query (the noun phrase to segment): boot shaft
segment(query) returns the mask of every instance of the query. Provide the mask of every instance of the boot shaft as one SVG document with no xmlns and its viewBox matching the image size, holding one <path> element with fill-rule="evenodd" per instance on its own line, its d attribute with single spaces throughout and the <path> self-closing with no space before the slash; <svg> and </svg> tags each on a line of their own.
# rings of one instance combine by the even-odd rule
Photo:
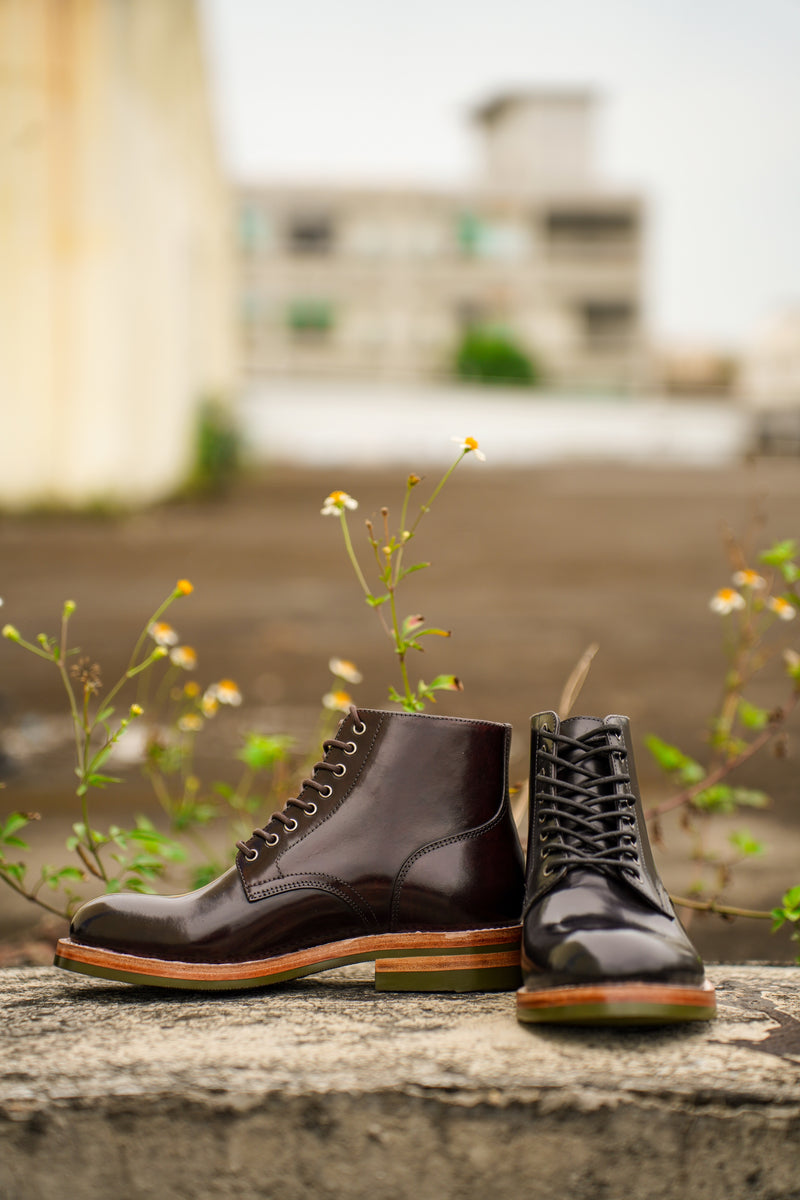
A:
<svg viewBox="0 0 800 1200">
<path fill-rule="evenodd" d="M 638 892 L 660 911 L 672 913 L 672 907 L 653 858 L 643 812 L 628 718 L 615 713 L 602 718 L 574 717 L 561 721 L 554 712 L 544 712 L 531 718 L 531 756 L 526 905 L 554 887 L 570 872 L 583 869 L 601 871 Z"/>
<path fill-rule="evenodd" d="M 499 924 L 520 919 L 523 882 L 521 851 L 508 804 L 508 760 L 511 726 L 456 718 L 361 709 L 343 719 L 334 740 L 346 747 L 331 746 L 317 775 L 323 790 L 306 786 L 298 800 L 316 811 L 289 831 L 273 821 L 276 841 L 271 846 L 255 840 L 250 844 L 260 852 L 251 862 L 241 854 L 237 863 L 249 899 L 254 900 L 285 890 L 301 877 L 337 882 L 356 895 L 382 928 L 415 928 L 435 911 L 441 928 Z"/>
</svg>

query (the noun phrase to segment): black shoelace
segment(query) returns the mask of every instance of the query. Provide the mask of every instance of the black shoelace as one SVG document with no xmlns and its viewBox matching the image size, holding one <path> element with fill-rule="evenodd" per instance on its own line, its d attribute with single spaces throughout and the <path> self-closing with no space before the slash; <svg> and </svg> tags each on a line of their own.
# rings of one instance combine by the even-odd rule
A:
<svg viewBox="0 0 800 1200">
<path fill-rule="evenodd" d="M 624 785 L 630 785 L 630 775 L 617 767 L 612 755 L 625 749 L 611 742 L 610 737 L 620 738 L 618 726 L 600 725 L 577 740 L 559 732 L 545 735 L 553 744 L 553 753 L 540 748 L 537 756 L 554 767 L 553 776 L 540 770 L 535 779 L 535 796 L 544 874 L 549 875 L 562 868 L 581 866 L 641 876 L 637 866 L 636 839 L 632 831 L 635 823 L 630 811 L 636 799 Z"/>
<path fill-rule="evenodd" d="M 316 777 L 318 771 L 327 771 L 339 778 L 347 774 L 347 766 L 343 763 L 330 763 L 324 759 L 314 764 L 312 776 L 302 780 L 299 795 L 287 800 L 282 811 L 272 815 L 265 828 L 256 828 L 250 837 L 261 839 L 266 845 L 273 846 L 279 842 L 281 836 L 276 829 L 270 830 L 269 825 L 275 822 L 287 833 L 298 829 L 298 819 L 287 811 L 291 805 L 300 810 L 303 815 L 312 816 L 319 810 L 315 801 L 307 801 L 300 798 L 304 790 L 313 789 L 325 800 L 334 793 L 330 782 L 321 783 Z M 326 739 L 322 744 L 326 756 L 330 749 L 337 748 L 349 755 L 356 753 L 356 742 L 334 739 Z M 356 706 L 350 705 L 349 712 L 352 722 L 352 732 L 359 737 L 366 731 L 366 724 L 361 720 Z M 249 847 L 246 840 L 236 842 L 236 848 L 242 852 L 249 862 L 258 857 L 258 849 Z"/>
</svg>

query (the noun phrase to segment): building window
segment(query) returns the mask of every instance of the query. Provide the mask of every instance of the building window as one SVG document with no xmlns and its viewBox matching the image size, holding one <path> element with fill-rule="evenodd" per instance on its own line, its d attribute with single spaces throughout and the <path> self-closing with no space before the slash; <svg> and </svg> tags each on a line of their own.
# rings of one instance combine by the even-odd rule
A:
<svg viewBox="0 0 800 1200">
<path fill-rule="evenodd" d="M 327 337 L 334 327 L 335 317 L 333 305 L 327 300 L 307 298 L 293 300 L 288 307 L 286 315 L 287 326 L 296 339 L 306 341 L 318 341 Z"/>
<path fill-rule="evenodd" d="M 635 327 L 636 309 L 633 303 L 626 301 L 608 301 L 592 300 L 581 303 L 580 310 L 586 344 L 589 349 L 596 350 L 622 351 L 629 348 Z"/>
<path fill-rule="evenodd" d="M 492 260 L 511 261 L 525 258 L 529 254 L 531 242 L 528 230 L 518 223 L 507 220 L 494 220 L 480 218 L 473 213 L 463 212 L 458 216 L 457 231 L 457 240 L 463 256 Z"/>
<path fill-rule="evenodd" d="M 569 208 L 549 211 L 545 217 L 545 226 L 548 238 L 553 244 L 586 247 L 602 244 L 618 245 L 633 238 L 637 229 L 636 215 L 630 211 Z"/>
<path fill-rule="evenodd" d="M 271 244 L 271 229 L 268 217 L 261 207 L 250 203 L 245 203 L 239 211 L 238 231 L 240 247 L 243 253 L 249 256 L 253 256 L 269 248 Z"/>
<path fill-rule="evenodd" d="M 332 251 L 334 243 L 334 231 L 332 219 L 326 214 L 299 214 L 290 218 L 288 226 L 288 247 L 291 253 L 299 255 L 326 255 Z"/>
</svg>

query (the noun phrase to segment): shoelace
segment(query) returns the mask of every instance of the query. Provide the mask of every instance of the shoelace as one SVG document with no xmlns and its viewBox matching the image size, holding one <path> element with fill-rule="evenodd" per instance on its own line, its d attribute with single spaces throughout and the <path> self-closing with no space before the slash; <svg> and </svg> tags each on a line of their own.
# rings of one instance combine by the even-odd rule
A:
<svg viewBox="0 0 800 1200">
<path fill-rule="evenodd" d="M 630 784 L 630 775 L 616 768 L 611 755 L 620 752 L 620 747 L 609 743 L 609 734 L 619 736 L 618 726 L 601 725 L 578 739 L 559 733 L 546 735 L 554 744 L 554 753 L 539 749 L 539 757 L 555 767 L 555 778 L 540 771 L 535 778 L 537 814 L 543 825 L 541 834 L 543 874 L 548 875 L 561 867 L 584 866 L 622 871 L 640 877 L 635 849 L 636 839 L 629 831 L 635 823 L 627 810 L 635 804 L 635 797 L 628 790 L 603 793 L 604 786 Z M 596 768 L 584 765 L 588 759 L 606 761 L 609 774 L 601 774 Z"/>
<path fill-rule="evenodd" d="M 284 832 L 296 831 L 299 821 L 287 811 L 291 805 L 297 808 L 305 815 L 312 816 L 319 810 L 317 804 L 312 801 L 304 801 L 298 796 L 287 800 L 283 811 L 273 814 L 265 828 L 256 828 L 250 838 L 258 838 L 264 841 L 266 845 L 274 846 L 280 841 L 280 834 L 274 830 L 270 831 L 268 827 L 273 821 L 283 826 Z M 331 764 L 324 759 L 314 764 L 312 777 L 303 779 L 300 788 L 300 795 L 307 789 L 312 789 L 318 792 L 321 798 L 327 799 L 334 793 L 330 783 L 323 784 L 315 777 L 318 771 L 327 771 L 340 778 L 347 773 L 347 765 L 343 763 Z M 325 740 L 322 744 L 323 751 L 327 754 L 333 748 L 341 749 L 345 754 L 352 755 L 357 751 L 357 743 L 333 738 Z M 361 736 L 366 730 L 366 725 L 361 719 L 356 706 L 350 705 L 349 714 L 352 720 L 352 731 L 357 736 Z M 236 843 L 236 848 L 242 852 L 249 862 L 258 857 L 258 849 L 249 847 L 246 840 L 241 840 Z"/>
</svg>

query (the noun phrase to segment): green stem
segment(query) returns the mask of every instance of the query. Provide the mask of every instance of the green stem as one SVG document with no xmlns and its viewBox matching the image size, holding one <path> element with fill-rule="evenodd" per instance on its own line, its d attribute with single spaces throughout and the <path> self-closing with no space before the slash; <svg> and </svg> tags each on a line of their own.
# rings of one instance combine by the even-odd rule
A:
<svg viewBox="0 0 800 1200">
<path fill-rule="evenodd" d="M 400 649 L 402 642 L 396 607 L 394 586 L 390 586 L 389 590 L 394 639 L 403 681 L 404 690 L 409 711 L 413 711 L 413 698 L 405 662 L 405 651 Z"/>
<path fill-rule="evenodd" d="M 346 550 L 358 580 L 366 596 L 371 597 L 372 593 L 360 567 L 352 543 L 347 522 L 345 510 L 340 511 L 340 522 L 343 533 Z"/>
<path fill-rule="evenodd" d="M 48 904 L 18 884 L 0 869 L 0 879 L 21 896 L 49 912 L 65 920 L 69 920 L 69 914 Z"/>
<path fill-rule="evenodd" d="M 125 677 L 130 677 L 130 673 L 135 663 L 140 650 L 146 639 L 149 636 L 148 631 L 151 626 L 156 623 L 159 619 L 181 593 L 176 589 L 166 598 L 151 617 L 147 621 L 135 645 L 125 673 Z"/>
<path fill-rule="evenodd" d="M 421 506 L 416 518 L 409 531 L 409 533 L 413 536 L 423 516 L 430 511 L 432 505 L 455 470 L 466 455 L 471 451 L 463 450 L 441 479 L 426 503 Z M 400 557 L 402 556 L 402 549 Z"/>
<path fill-rule="evenodd" d="M 767 911 L 747 909 L 719 904 L 716 900 L 700 901 L 671 894 L 670 898 L 675 905 L 696 911 L 714 913 L 724 916 L 766 920 L 772 919 L 772 913 Z"/>
</svg>

